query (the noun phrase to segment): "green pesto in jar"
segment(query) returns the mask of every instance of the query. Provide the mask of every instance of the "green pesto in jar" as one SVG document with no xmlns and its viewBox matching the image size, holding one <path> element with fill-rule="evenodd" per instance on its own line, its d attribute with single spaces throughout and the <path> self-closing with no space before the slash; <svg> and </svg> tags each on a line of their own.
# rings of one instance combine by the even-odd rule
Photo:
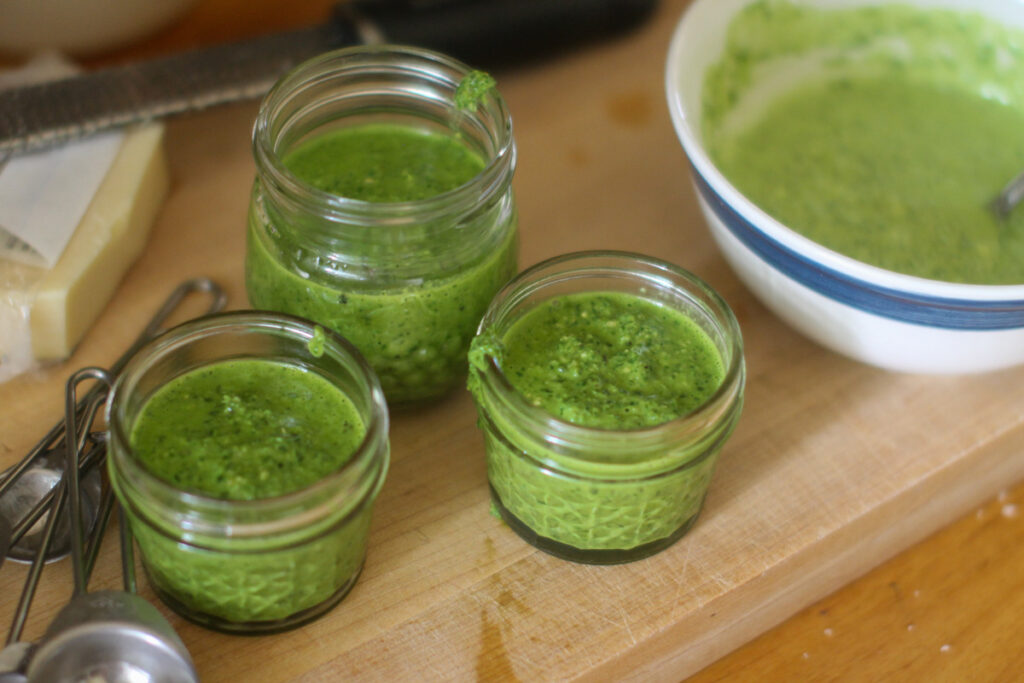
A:
<svg viewBox="0 0 1024 683">
<path fill-rule="evenodd" d="M 426 199 L 455 189 L 469 181 L 484 168 L 484 160 L 469 148 L 449 136 L 398 124 L 366 124 L 341 128 L 321 134 L 300 145 L 283 158 L 284 166 L 298 178 L 324 192 L 341 197 L 371 202 L 400 202 Z"/>
<path fill-rule="evenodd" d="M 161 387 L 146 403 L 132 431 L 131 444 L 136 457 L 156 476 L 179 488 L 226 500 L 251 500 L 278 496 L 307 487 L 340 468 L 358 447 L 365 434 L 365 427 L 351 401 L 336 387 L 320 375 L 290 365 L 262 360 L 240 360 L 217 363 L 190 371 Z"/>
<path fill-rule="evenodd" d="M 425 241 L 415 258 L 437 265 L 438 276 L 420 278 L 414 283 L 338 284 L 284 265 L 290 254 L 301 252 L 304 247 L 283 237 L 275 245 L 266 238 L 255 211 L 251 217 L 246 264 L 246 284 L 251 304 L 262 309 L 287 312 L 319 322 L 343 335 L 361 351 L 377 374 L 390 402 L 416 401 L 437 396 L 454 386 L 465 372 L 465 356 L 470 339 L 492 296 L 515 274 L 518 247 L 513 214 L 503 228 L 503 236 L 494 247 L 468 263 L 456 262 L 451 243 Z M 484 160 L 456 137 L 391 123 L 359 125 L 335 130 L 305 141 L 283 159 L 286 167 L 303 181 L 336 196 L 378 203 L 406 202 L 427 199 L 454 190 L 474 178 L 484 168 Z M 424 235 L 429 234 L 430 226 L 423 226 Z"/>
<path fill-rule="evenodd" d="M 484 334 L 475 340 L 469 356 L 475 374 L 491 356 L 513 389 L 532 404 L 556 418 L 582 426 L 625 432 L 658 426 L 694 412 L 709 401 L 725 380 L 725 363 L 715 343 L 697 323 L 685 313 L 634 294 L 618 292 L 589 292 L 559 296 L 542 302 L 516 320 L 498 340 Z M 555 553 L 572 558 L 573 550 L 627 553 L 596 561 L 623 561 L 630 558 L 628 551 L 669 542 L 682 535 L 697 518 L 717 459 L 718 440 L 711 451 L 695 448 L 670 448 L 654 455 L 634 456 L 625 449 L 614 463 L 593 461 L 530 445 L 517 426 L 488 404 L 474 374 L 469 381 L 485 424 L 489 483 L 500 508 L 512 524 L 564 548 Z M 732 429 L 734 418 L 723 428 L 726 436 Z"/>
<path fill-rule="evenodd" d="M 231 501 L 259 501 L 301 490 L 339 470 L 352 458 L 367 430 L 352 401 L 324 377 L 296 366 L 265 360 L 230 360 L 192 370 L 166 383 L 145 404 L 130 436 L 133 453 L 154 475 L 182 490 Z M 129 515 L 148 575 L 160 597 L 184 613 L 238 625 L 283 620 L 316 607 L 349 590 L 363 564 L 370 516 L 369 505 L 359 506 L 346 521 L 313 533 L 313 539 L 236 541 L 246 546 L 242 551 L 231 550 L 228 541 L 222 551 L 182 543 Z M 179 530 L 187 540 L 189 530 Z"/>
<path fill-rule="evenodd" d="M 713 342 L 695 322 L 682 313 L 636 296 L 618 293 L 584 293 L 553 298 L 525 314 L 503 337 L 501 367 L 507 379 L 526 399 L 562 420 L 583 426 L 622 430 L 649 427 L 669 421 L 698 408 L 718 388 L 724 375 L 723 362 Z"/>
<path fill-rule="evenodd" d="M 975 284 L 1024 284 L 1024 212 L 1018 211 L 1004 222 L 987 207 L 999 189 L 1024 168 L 1024 33 L 974 13 L 918 8 L 896 3 L 855 8 L 816 8 L 782 0 L 762 0 L 743 9 L 731 23 L 723 56 L 707 72 L 703 94 L 703 134 L 711 156 L 726 178 L 763 210 L 792 229 L 833 250 L 875 266 L 923 278 Z"/>
</svg>

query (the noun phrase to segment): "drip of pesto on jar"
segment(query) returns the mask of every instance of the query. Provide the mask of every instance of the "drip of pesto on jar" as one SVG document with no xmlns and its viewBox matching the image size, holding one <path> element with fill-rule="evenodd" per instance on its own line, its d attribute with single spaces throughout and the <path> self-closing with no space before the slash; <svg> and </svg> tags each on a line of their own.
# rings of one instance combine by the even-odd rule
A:
<svg viewBox="0 0 1024 683">
<path fill-rule="evenodd" d="M 464 111 L 476 111 L 484 99 L 496 85 L 495 79 L 489 74 L 482 71 L 474 70 L 465 75 L 457 86 L 454 100 L 457 109 Z"/>
</svg>

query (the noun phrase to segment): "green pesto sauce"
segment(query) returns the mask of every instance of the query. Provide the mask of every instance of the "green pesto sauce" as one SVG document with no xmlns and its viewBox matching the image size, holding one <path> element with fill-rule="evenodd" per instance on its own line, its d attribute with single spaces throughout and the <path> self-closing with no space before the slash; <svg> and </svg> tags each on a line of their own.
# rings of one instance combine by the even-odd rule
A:
<svg viewBox="0 0 1024 683">
<path fill-rule="evenodd" d="M 570 463 L 558 452 L 540 447 L 497 407 L 488 403 L 476 375 L 492 355 L 513 387 L 533 403 L 563 420 L 590 427 L 627 430 L 653 426 L 686 415 L 707 402 L 724 381 L 724 361 L 707 333 L 685 314 L 631 294 L 601 292 L 564 295 L 547 301 L 525 314 L 498 340 L 479 335 L 472 345 L 470 386 L 483 419 L 489 482 L 499 511 L 514 528 L 524 528 L 541 539 L 537 545 L 571 559 L 620 562 L 644 556 L 676 541 L 695 521 L 705 498 L 721 444 L 734 427 L 739 407 L 715 429 L 716 436 L 683 446 L 666 444 L 665 451 L 641 456 L 624 451 L 616 465 L 572 457 Z M 554 462 L 579 476 L 560 476 L 536 463 Z"/>
<path fill-rule="evenodd" d="M 323 376 L 275 361 L 236 360 L 217 363 L 187 372 L 164 385 L 146 403 L 131 433 L 131 443 L 136 456 L 153 474 L 179 488 L 222 499 L 249 500 L 273 497 L 304 488 L 337 470 L 348 461 L 365 436 L 365 427 L 353 403 Z"/>
<path fill-rule="evenodd" d="M 634 295 L 618 293 L 584 293 L 561 296 L 542 303 L 515 322 L 503 339 L 502 370 L 511 384 L 531 402 L 563 420 L 585 426 L 612 429 L 634 429 L 658 425 L 693 411 L 705 402 L 720 385 L 724 375 L 723 362 L 711 338 L 694 322 L 682 313 Z"/>
<path fill-rule="evenodd" d="M 476 111 L 479 106 L 487 95 L 496 85 L 495 79 L 489 73 L 474 70 L 470 72 L 462 79 L 457 87 L 454 99 L 457 109 L 467 111 Z"/>
<path fill-rule="evenodd" d="M 154 528 L 128 512 L 129 518 L 149 580 L 159 595 L 177 611 L 183 612 L 204 623 L 213 618 L 215 628 L 247 628 L 254 624 L 274 625 L 307 611 L 328 606 L 354 585 L 365 558 L 371 514 L 371 505 L 357 507 L 352 516 L 323 534 L 288 547 L 256 552 L 211 551 L 203 547 L 183 542 Z"/>
<path fill-rule="evenodd" d="M 341 290 L 311 278 L 303 277 L 283 265 L 281 258 L 260 234 L 261 228 L 251 220 L 246 259 L 246 286 L 250 302 L 257 308 L 285 312 L 316 321 L 338 332 L 356 346 L 376 372 L 390 403 L 420 401 L 442 394 L 455 385 L 465 373 L 467 351 L 474 332 L 492 297 L 516 272 L 518 241 L 514 227 L 509 227 L 505 238 L 480 260 L 452 274 L 426 280 L 418 286 Z M 442 263 L 449 257 L 439 252 L 437 262 Z"/>
<path fill-rule="evenodd" d="M 343 335 L 357 347 L 377 373 L 390 403 L 421 401 L 438 396 L 456 385 L 465 372 L 467 347 L 491 298 L 516 272 L 518 246 L 514 211 L 490 210 L 468 220 L 502 222 L 495 232 L 501 235 L 492 249 L 470 263 L 463 263 L 450 239 L 440 242 L 425 240 L 420 258 L 436 265 L 440 274 L 413 285 L 346 285 L 344 290 L 318 278 L 316 260 L 294 267 L 285 263 L 309 249 L 283 234 L 275 244 L 267 238 L 260 211 L 251 211 L 246 261 L 246 290 L 254 308 L 286 312 L 315 321 Z M 328 192 L 369 201 L 402 201 L 426 198 L 456 188 L 473 178 L 483 167 L 483 161 L 456 138 L 392 124 L 374 124 L 341 129 L 307 141 L 284 160 L 294 174 Z M 424 235 L 430 235 L 431 226 L 423 226 Z"/>
<path fill-rule="evenodd" d="M 468 147 L 448 136 L 397 124 L 366 124 L 341 128 L 319 135 L 300 145 L 284 157 L 283 163 L 296 177 L 325 192 L 342 197 L 370 202 L 400 202 L 426 199 L 456 189 L 470 180 L 484 169 L 484 161 Z"/>
<path fill-rule="evenodd" d="M 943 10 L 922 10 L 898 4 L 852 9 L 819 10 L 780 0 L 763 0 L 744 9 L 730 27 L 727 45 L 721 60 L 709 70 L 703 95 L 704 135 L 713 159 L 732 183 L 771 216 L 824 246 L 872 265 L 925 278 L 979 284 L 1024 284 L 1024 212 L 1017 212 L 1007 221 L 999 221 L 985 206 L 1004 184 L 1024 167 L 1024 34 L 977 15 Z M 796 63 L 817 64 L 771 96 L 758 92 L 757 83 L 787 82 L 786 70 Z"/>
</svg>

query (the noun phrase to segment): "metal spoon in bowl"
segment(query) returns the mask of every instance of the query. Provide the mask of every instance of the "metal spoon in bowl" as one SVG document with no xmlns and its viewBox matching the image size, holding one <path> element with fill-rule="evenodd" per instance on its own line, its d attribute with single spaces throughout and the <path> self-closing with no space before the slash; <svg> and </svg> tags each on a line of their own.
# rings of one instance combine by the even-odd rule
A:
<svg viewBox="0 0 1024 683">
<path fill-rule="evenodd" d="M 1006 219 L 1017 205 L 1024 199 L 1024 172 L 1021 172 L 1003 188 L 997 196 L 989 203 L 989 207 L 996 215 L 1000 219 Z"/>
<path fill-rule="evenodd" d="M 6 523 L 0 525 L 0 564 L 7 555 L 15 560 L 31 561 L 43 530 L 38 520 L 49 510 L 53 496 L 53 487 L 59 479 L 63 467 L 64 447 L 61 440 L 65 433 L 65 420 L 60 420 L 30 451 L 20 462 L 0 475 L 0 517 L 4 517 Z M 128 350 L 111 367 L 110 372 L 115 377 L 139 348 L 163 331 L 164 325 L 186 297 L 193 293 L 207 293 L 212 299 L 205 313 L 213 313 L 223 309 L 227 298 L 219 286 L 207 278 L 196 278 L 184 282 L 173 291 Z M 95 509 L 99 496 L 99 467 L 94 475 L 85 476 L 86 496 L 92 511 L 86 513 L 87 524 L 91 529 L 95 520 Z M 67 531 L 62 524 L 47 556 L 48 561 L 67 555 L 69 548 Z M 78 403 L 76 415 L 81 419 L 86 408 L 100 398 L 104 388 L 101 383 L 96 383 Z M 87 456 L 86 461 L 98 462 L 104 453 L 100 452 L 91 459 Z"/>
</svg>

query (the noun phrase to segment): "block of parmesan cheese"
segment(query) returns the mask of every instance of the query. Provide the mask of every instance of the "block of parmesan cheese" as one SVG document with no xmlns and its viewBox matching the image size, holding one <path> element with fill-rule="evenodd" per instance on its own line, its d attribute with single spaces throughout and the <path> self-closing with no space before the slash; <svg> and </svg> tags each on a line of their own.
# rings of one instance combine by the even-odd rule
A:
<svg viewBox="0 0 1024 683">
<path fill-rule="evenodd" d="M 54 266 L 48 269 L 0 260 L 0 382 L 24 371 L 38 362 L 66 358 L 106 305 L 125 273 L 140 253 L 169 188 L 169 176 L 162 144 L 163 124 L 151 124 L 128 133 L 67 246 Z"/>
</svg>

